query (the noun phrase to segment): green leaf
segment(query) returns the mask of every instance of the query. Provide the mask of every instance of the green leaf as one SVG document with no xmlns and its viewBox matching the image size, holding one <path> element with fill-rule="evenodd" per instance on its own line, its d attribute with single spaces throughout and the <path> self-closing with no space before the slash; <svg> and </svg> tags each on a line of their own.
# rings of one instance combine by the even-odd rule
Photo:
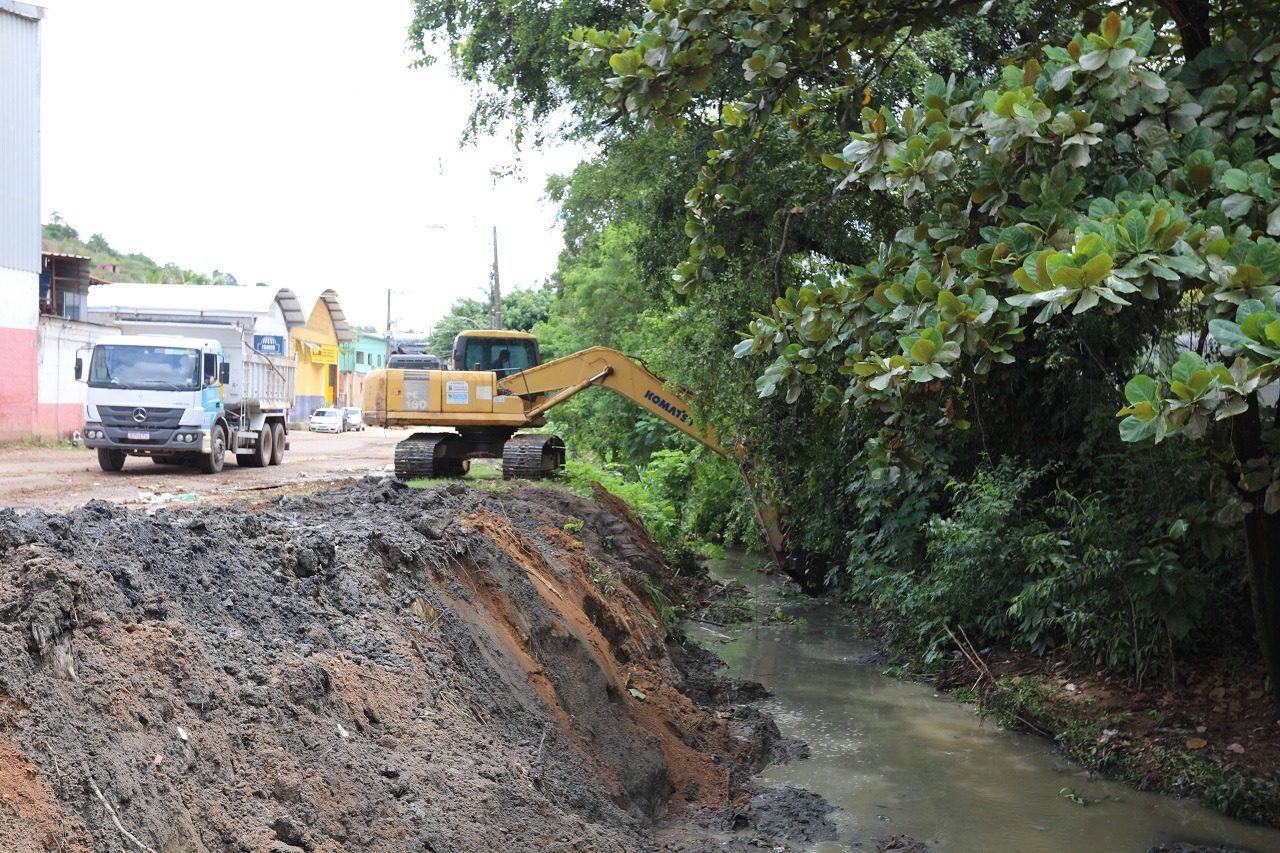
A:
<svg viewBox="0 0 1280 853">
<path fill-rule="evenodd" d="M 823 165 L 832 170 L 842 172 L 848 172 L 851 166 L 842 158 L 836 155 L 828 153 L 821 154 L 821 161 Z"/>
<path fill-rule="evenodd" d="M 1200 371 L 1205 371 L 1206 363 L 1204 359 L 1195 352 L 1182 352 L 1174 364 L 1171 372 L 1172 378 L 1176 381 L 1190 384 L 1192 376 Z"/>
<path fill-rule="evenodd" d="M 1067 266 L 1060 266 L 1052 272 L 1052 284 L 1073 288 L 1081 288 L 1084 284 L 1084 271 L 1078 268 Z"/>
<path fill-rule="evenodd" d="M 1237 350 L 1243 349 L 1252 343 L 1252 339 L 1245 335 L 1238 324 L 1230 321 L 1219 319 L 1210 320 L 1208 325 L 1210 333 L 1219 344 L 1226 349 Z"/>
<path fill-rule="evenodd" d="M 1113 258 L 1105 252 L 1095 256 L 1085 263 L 1083 270 L 1084 285 L 1091 286 L 1100 283 L 1109 275 L 1113 267 Z"/>
<path fill-rule="evenodd" d="M 1262 314 L 1266 311 L 1266 307 L 1262 301 L 1255 298 L 1250 298 L 1241 303 L 1237 309 L 1236 316 L 1236 323 L 1243 324 L 1248 317 L 1258 314 Z"/>
<path fill-rule="evenodd" d="M 1249 195 L 1242 193 L 1234 193 L 1222 200 L 1222 211 L 1225 216 L 1235 219 L 1243 218 L 1251 210 L 1253 203 L 1253 198 Z"/>
<path fill-rule="evenodd" d="M 1099 301 L 1099 295 L 1098 291 L 1090 289 L 1083 290 L 1073 310 L 1073 315 L 1079 315 L 1089 310 L 1097 305 Z"/>
<path fill-rule="evenodd" d="M 933 341 L 922 338 L 914 343 L 910 349 L 910 354 L 914 360 L 923 364 L 931 362 L 937 349 Z"/>
<path fill-rule="evenodd" d="M 1159 399 L 1159 388 L 1155 380 L 1145 375 L 1140 374 L 1129 381 L 1125 387 L 1125 397 L 1132 404 L 1147 402 L 1154 405 Z"/>
<path fill-rule="evenodd" d="M 1122 440 L 1129 442 L 1139 442 L 1152 437 L 1155 433 L 1158 419 L 1154 418 L 1150 420 L 1141 420 L 1133 416 L 1127 416 L 1119 423 L 1119 430 Z"/>
<path fill-rule="evenodd" d="M 1235 192 L 1247 192 L 1249 188 L 1249 177 L 1248 173 L 1241 169 L 1235 168 L 1227 170 L 1223 175 L 1221 180 L 1224 187 L 1229 190 Z"/>
</svg>

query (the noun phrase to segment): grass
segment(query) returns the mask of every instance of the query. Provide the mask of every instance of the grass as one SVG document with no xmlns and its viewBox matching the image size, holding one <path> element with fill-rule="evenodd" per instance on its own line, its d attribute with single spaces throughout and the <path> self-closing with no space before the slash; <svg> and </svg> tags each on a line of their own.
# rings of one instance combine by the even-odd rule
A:
<svg viewBox="0 0 1280 853">
<path fill-rule="evenodd" d="M 479 459 L 472 460 L 469 474 L 460 477 L 420 478 L 407 481 L 408 487 L 416 489 L 428 489 L 456 482 L 463 482 L 473 488 L 498 492 L 507 492 L 511 486 L 502 477 L 501 460 Z"/>
<path fill-rule="evenodd" d="M 57 440 L 40 437 L 32 437 L 0 442 L 0 451 L 7 450 L 14 450 L 49 449 L 71 451 L 85 450 L 81 446 L 74 444 L 69 440 Z"/>
</svg>

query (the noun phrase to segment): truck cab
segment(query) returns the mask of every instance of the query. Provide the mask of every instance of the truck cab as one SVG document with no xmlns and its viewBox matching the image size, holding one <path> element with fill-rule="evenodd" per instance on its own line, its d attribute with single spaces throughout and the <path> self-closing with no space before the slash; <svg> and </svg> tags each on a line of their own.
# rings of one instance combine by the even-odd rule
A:
<svg viewBox="0 0 1280 853">
<path fill-rule="evenodd" d="M 211 429 L 223 415 L 222 388 L 230 372 L 218 340 L 156 335 L 152 336 L 122 336 L 95 345 L 86 366 L 78 357 L 75 374 L 88 384 L 84 440 L 87 447 L 99 449 L 99 462 L 106 471 L 120 470 L 126 455 L 188 457 L 211 452 Z"/>
<path fill-rule="evenodd" d="M 85 445 L 97 449 L 99 464 L 106 471 L 120 471 L 127 456 L 145 456 L 159 462 L 196 465 L 207 474 L 221 472 L 226 452 L 233 452 L 240 466 L 280 465 L 288 445 L 287 415 L 294 393 L 295 362 L 292 358 L 264 355 L 249 344 L 246 330 L 231 324 L 172 324 L 175 333 L 128 334 L 96 343 L 89 357 L 76 359 L 76 378 L 87 382 Z"/>
</svg>

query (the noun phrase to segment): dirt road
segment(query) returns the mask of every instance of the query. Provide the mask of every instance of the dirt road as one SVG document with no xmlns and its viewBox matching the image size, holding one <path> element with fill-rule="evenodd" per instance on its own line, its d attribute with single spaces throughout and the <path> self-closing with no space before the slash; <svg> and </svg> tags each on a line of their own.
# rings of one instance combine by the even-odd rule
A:
<svg viewBox="0 0 1280 853">
<path fill-rule="evenodd" d="M 372 471 L 380 472 L 392 463 L 394 445 L 408 435 L 407 431 L 370 428 L 358 433 L 326 434 L 297 431 L 290 433 L 290 449 L 280 467 L 240 468 L 230 455 L 221 474 L 205 475 L 193 468 L 158 464 L 143 458 L 129 458 L 120 473 L 110 474 L 99 469 L 95 452 L 81 448 L 0 448 L 0 507 L 33 508 L 66 511 L 95 498 L 135 506 L 168 501 L 164 496 L 196 495 L 195 503 L 217 500 L 251 491 L 360 477 Z"/>
</svg>

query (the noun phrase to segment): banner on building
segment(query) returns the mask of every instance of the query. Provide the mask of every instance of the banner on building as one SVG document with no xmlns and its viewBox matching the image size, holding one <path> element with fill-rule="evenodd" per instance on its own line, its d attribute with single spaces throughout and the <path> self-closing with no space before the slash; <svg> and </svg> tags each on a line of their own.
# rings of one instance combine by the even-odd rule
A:
<svg viewBox="0 0 1280 853">
<path fill-rule="evenodd" d="M 337 345 L 326 345 L 316 345 L 310 348 L 310 357 L 312 362 L 318 364 L 329 364 L 336 365 L 338 362 L 338 356 L 339 350 Z"/>
</svg>

